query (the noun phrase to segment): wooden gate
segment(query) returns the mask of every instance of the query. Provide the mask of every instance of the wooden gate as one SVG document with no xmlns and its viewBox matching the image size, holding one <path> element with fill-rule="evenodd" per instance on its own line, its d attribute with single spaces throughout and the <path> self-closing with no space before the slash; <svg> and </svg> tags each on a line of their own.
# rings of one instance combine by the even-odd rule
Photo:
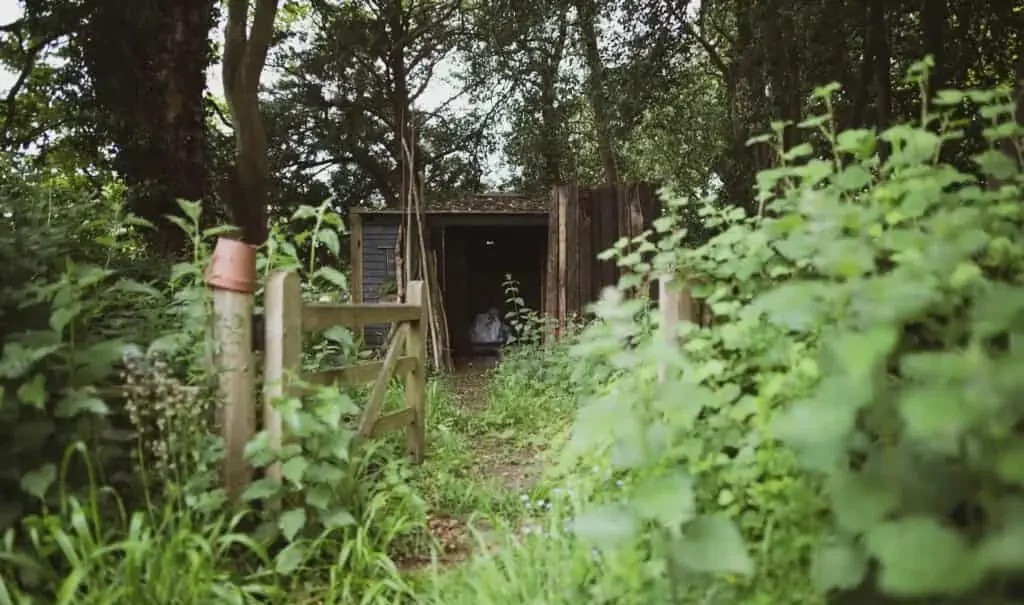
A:
<svg viewBox="0 0 1024 605">
<path fill-rule="evenodd" d="M 425 456 L 426 354 L 424 332 L 427 320 L 424 302 L 424 282 L 416 281 L 409 283 L 406 303 L 338 304 L 310 304 L 302 302 L 300 277 L 294 272 L 276 272 L 265 285 L 265 331 L 264 424 L 269 435 L 271 448 L 280 449 L 284 437 L 281 417 L 272 403 L 280 398 L 301 395 L 300 385 L 326 385 L 351 386 L 372 382 L 372 387 L 358 427 L 357 438 L 361 440 L 392 430 L 405 428 L 410 456 L 419 464 Z M 352 327 L 380 323 L 397 324 L 383 360 L 364 362 L 332 369 L 304 373 L 301 367 L 303 335 L 336 326 Z M 380 411 L 386 397 L 390 381 L 396 375 L 404 377 L 406 408 L 381 416 Z M 280 477 L 280 468 L 270 468 L 270 476 Z"/>
</svg>

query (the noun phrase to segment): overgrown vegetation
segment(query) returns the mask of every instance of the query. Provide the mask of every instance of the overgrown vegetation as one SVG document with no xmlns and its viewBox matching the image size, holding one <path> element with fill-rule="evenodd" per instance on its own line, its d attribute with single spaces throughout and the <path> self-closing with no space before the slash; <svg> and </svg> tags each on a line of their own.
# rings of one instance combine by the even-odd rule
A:
<svg viewBox="0 0 1024 605">
<path fill-rule="evenodd" d="M 804 5 L 780 0 L 572 0 L 536 2 L 234 0 L 228 3 L 137 0 L 123 7 L 101 0 L 19 1 L 20 18 L 0 26 L 0 62 L 9 72 L 0 122 L 0 604 L 401 604 L 406 605 L 1020 603 L 1024 595 L 1024 113 L 1022 102 L 1024 7 L 1020 2 L 825 0 Z M 348 212 L 358 204 L 407 208 L 414 190 L 429 203 L 499 188 L 540 195 L 563 182 L 616 185 L 635 178 L 664 182 L 664 212 L 647 233 L 601 254 L 624 269 L 622 279 L 574 325 L 556 327 L 525 303 L 511 275 L 504 286 L 514 338 L 496 368 L 469 367 L 428 380 L 426 463 L 411 465 L 400 435 L 357 443 L 355 428 L 367 390 L 311 387 L 276 403 L 290 437 L 278 452 L 262 430 L 244 448 L 255 476 L 239 502 L 230 501 L 221 485 L 222 448 L 210 293 L 203 281 L 216 237 L 231 235 L 258 245 L 258 284 L 279 268 L 300 273 L 306 302 L 349 301 Z M 646 285 L 666 275 L 700 301 L 710 319 L 666 337 Z M 373 356 L 356 333 L 336 327 L 305 338 L 302 368 L 340 366 Z M 222 64 L 220 86 L 203 81 L 212 62 Z M 397 272 L 375 294 L 398 296 Z M 210 29 L 224 17 L 224 52 Z M 403 400 L 396 382 L 385 406 Z M 263 475 L 279 463 L 282 482 Z"/>
</svg>

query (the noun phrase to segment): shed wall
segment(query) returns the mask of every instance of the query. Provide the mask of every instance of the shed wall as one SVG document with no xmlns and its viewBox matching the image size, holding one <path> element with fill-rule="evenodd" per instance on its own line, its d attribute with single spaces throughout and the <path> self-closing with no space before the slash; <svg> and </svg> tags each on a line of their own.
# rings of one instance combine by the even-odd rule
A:
<svg viewBox="0 0 1024 605">
<path fill-rule="evenodd" d="M 365 216 L 363 224 L 363 291 L 364 301 L 368 303 L 379 302 L 380 296 L 380 288 L 387 282 L 395 280 L 394 251 L 399 229 L 399 216 Z M 364 338 L 367 345 L 376 346 L 383 344 L 390 327 L 386 324 L 372 324 L 364 327 Z M 389 255 L 391 262 L 389 266 Z"/>
</svg>

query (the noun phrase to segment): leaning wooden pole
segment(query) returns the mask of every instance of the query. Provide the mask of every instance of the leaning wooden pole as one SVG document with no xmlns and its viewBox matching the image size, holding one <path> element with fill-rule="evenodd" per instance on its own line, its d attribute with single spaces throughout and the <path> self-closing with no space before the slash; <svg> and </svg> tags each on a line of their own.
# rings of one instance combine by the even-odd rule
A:
<svg viewBox="0 0 1024 605">
<path fill-rule="evenodd" d="M 243 457 L 245 446 L 254 435 L 255 425 L 254 399 L 255 395 L 255 380 L 252 349 L 252 334 L 253 296 L 256 278 L 256 248 L 243 242 L 222 238 L 217 243 L 205 277 L 206 282 L 213 290 L 214 321 L 213 334 L 215 348 L 214 357 L 219 389 L 221 432 L 225 448 L 225 456 L 222 467 L 225 489 L 230 499 L 237 500 L 251 481 L 251 470 Z"/>
</svg>

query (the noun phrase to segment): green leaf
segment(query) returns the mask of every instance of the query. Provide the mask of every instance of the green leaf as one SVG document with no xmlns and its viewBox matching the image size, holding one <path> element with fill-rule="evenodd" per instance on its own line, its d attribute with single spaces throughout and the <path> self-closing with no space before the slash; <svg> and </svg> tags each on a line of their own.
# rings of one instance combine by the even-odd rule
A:
<svg viewBox="0 0 1024 605">
<path fill-rule="evenodd" d="M 856 381 L 872 379 L 877 370 L 882 366 L 897 343 L 899 332 L 894 326 L 885 325 L 858 332 L 848 331 L 840 332 L 825 340 L 830 353 L 850 379 Z"/>
<path fill-rule="evenodd" d="M 118 291 L 131 294 L 138 294 L 150 298 L 158 299 L 162 296 L 161 292 L 153 286 L 134 280 L 123 278 L 115 283 L 110 290 L 114 291 Z"/>
<path fill-rule="evenodd" d="M 56 480 L 57 476 L 57 469 L 55 465 L 48 463 L 33 471 L 28 472 L 21 478 L 20 485 L 22 490 L 40 500 L 44 500 L 46 493 Z"/>
<path fill-rule="evenodd" d="M 321 523 L 328 529 L 336 529 L 356 525 L 357 521 L 353 515 L 345 509 L 338 507 L 321 515 Z"/>
<path fill-rule="evenodd" d="M 811 567 L 811 576 L 817 590 L 824 594 L 832 590 L 849 590 L 859 585 L 867 572 L 867 557 L 858 549 L 847 541 L 843 540 L 829 543 L 819 547 L 813 556 Z"/>
<path fill-rule="evenodd" d="M 700 516 L 686 527 L 678 553 L 680 562 L 693 571 L 708 573 L 730 573 L 750 576 L 754 571 L 754 564 L 747 551 L 740 534 L 732 521 L 722 515 Z"/>
<path fill-rule="evenodd" d="M 1016 160 L 1004 153 L 993 149 L 989 149 L 979 154 L 975 155 L 972 159 L 987 176 L 1000 180 L 1010 180 L 1017 174 L 1019 169 Z"/>
<path fill-rule="evenodd" d="M 62 348 L 61 344 L 29 348 L 18 342 L 8 342 L 4 344 L 3 353 L 0 357 L 0 378 L 19 379 L 29 372 L 36 363 Z"/>
<path fill-rule="evenodd" d="M 307 482 L 331 485 L 337 484 L 344 480 L 345 475 L 343 470 L 339 467 L 329 463 L 323 462 L 314 462 L 307 470 L 305 476 Z"/>
<path fill-rule="evenodd" d="M 314 485 L 306 490 L 306 504 L 320 511 L 324 511 L 330 504 L 333 497 L 333 491 L 329 485 L 318 484 L 320 485 Z"/>
<path fill-rule="evenodd" d="M 36 409 L 42 410 L 45 406 L 47 393 L 45 379 L 42 374 L 35 374 L 31 380 L 20 385 L 17 391 L 17 396 L 19 401 Z"/>
<path fill-rule="evenodd" d="M 283 477 L 292 483 L 297 485 L 301 484 L 305 472 L 309 465 L 308 460 L 302 456 L 295 456 L 284 462 L 281 468 L 281 472 Z"/>
<path fill-rule="evenodd" d="M 284 512 L 281 516 L 278 524 L 286 540 L 293 541 L 298 532 L 302 530 L 306 523 L 306 512 L 305 508 L 295 508 Z"/>
<path fill-rule="evenodd" d="M 198 222 L 201 211 L 201 204 L 198 202 L 189 201 L 184 199 L 178 199 L 177 203 L 182 210 L 184 214 L 194 222 Z"/>
<path fill-rule="evenodd" d="M 601 546 L 615 546 L 623 544 L 631 540 L 636 536 L 639 529 L 639 524 L 629 511 L 620 505 L 604 505 L 593 508 L 582 513 L 575 518 L 572 525 L 575 535 L 585 542 Z"/>
<path fill-rule="evenodd" d="M 979 557 L 987 570 L 1018 572 L 1024 569 L 1024 519 L 1019 519 L 1007 525 L 995 528 L 982 540 L 978 550 Z"/>
<path fill-rule="evenodd" d="M 278 553 L 275 558 L 275 569 L 278 574 L 285 575 L 292 575 L 304 561 L 306 554 L 306 547 L 300 542 L 292 542 Z"/>
<path fill-rule="evenodd" d="M 800 400 L 790 405 L 774 417 L 769 428 L 772 435 L 803 453 L 811 455 L 816 459 L 825 457 L 820 463 L 815 462 L 813 467 L 825 471 L 838 461 L 845 448 L 845 440 L 854 427 L 858 410 L 857 401 L 820 398 Z"/>
<path fill-rule="evenodd" d="M 336 256 L 339 254 L 340 244 L 338 234 L 332 229 L 322 229 L 316 232 L 315 240 L 319 243 L 321 243 L 326 247 Z"/>
<path fill-rule="evenodd" d="M 876 134 L 873 130 L 865 129 L 851 129 L 838 133 L 837 140 L 836 150 L 839 151 L 852 154 L 858 158 L 864 159 L 870 157 L 874 154 L 876 143 Z"/>
<path fill-rule="evenodd" d="M 108 414 L 110 410 L 104 401 L 98 397 L 89 393 L 75 390 L 66 393 L 59 401 L 53 414 L 59 418 L 71 418 L 83 414 L 104 415 Z"/>
<path fill-rule="evenodd" d="M 667 474 L 649 477 L 636 487 L 630 502 L 641 518 L 655 521 L 666 527 L 677 529 L 683 523 L 691 520 L 696 514 L 696 501 L 691 477 L 680 471 L 674 471 Z"/>
<path fill-rule="evenodd" d="M 872 183 L 873 178 L 870 172 L 862 166 L 855 164 L 845 168 L 834 176 L 833 183 L 844 191 L 857 191 L 866 187 Z"/>
<path fill-rule="evenodd" d="M 348 287 L 348 281 L 345 275 L 341 272 L 331 267 L 324 266 L 317 269 L 312 277 L 324 280 L 342 290 L 346 290 Z"/>
<path fill-rule="evenodd" d="M 929 517 L 916 516 L 882 524 L 874 528 L 867 536 L 868 551 L 879 559 L 881 567 L 879 585 L 887 594 L 904 598 L 960 594 L 975 586 L 982 578 L 983 570 L 962 536 Z"/>
<path fill-rule="evenodd" d="M 258 480 L 250 484 L 243 494 L 242 499 L 247 501 L 268 499 L 277 495 L 282 487 L 279 481 L 273 478 L 267 477 Z"/>
<path fill-rule="evenodd" d="M 929 442 L 935 447 L 950 446 L 984 416 L 987 408 L 978 401 L 966 401 L 955 388 L 939 384 L 909 388 L 900 397 L 898 405 L 909 436 L 925 444 Z"/>
<path fill-rule="evenodd" d="M 834 472 L 829 478 L 827 485 L 832 507 L 838 526 L 848 532 L 856 534 L 866 531 L 883 521 L 887 514 L 896 508 L 898 501 L 897 494 L 891 491 L 884 479 L 869 473 L 844 470 Z"/>
<path fill-rule="evenodd" d="M 354 342 L 353 333 L 349 328 L 342 326 L 333 326 L 323 331 L 323 337 L 328 340 L 343 345 L 352 345 Z"/>
<path fill-rule="evenodd" d="M 997 471 L 1003 480 L 1020 486 L 1024 486 L 1024 441 L 1019 440 L 1001 453 L 998 458 L 997 465 Z"/>
</svg>

